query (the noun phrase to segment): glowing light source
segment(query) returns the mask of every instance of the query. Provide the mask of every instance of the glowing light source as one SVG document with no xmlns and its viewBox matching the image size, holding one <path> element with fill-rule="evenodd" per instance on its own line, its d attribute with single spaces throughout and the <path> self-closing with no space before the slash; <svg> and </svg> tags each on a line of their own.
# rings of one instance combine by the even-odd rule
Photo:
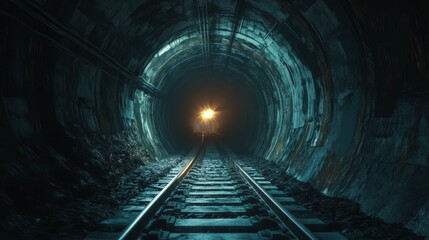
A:
<svg viewBox="0 0 429 240">
<path fill-rule="evenodd" d="M 209 120 L 213 118 L 214 118 L 215 114 L 215 111 L 213 109 L 209 108 L 202 110 L 200 113 L 201 118 L 204 120 Z"/>
</svg>

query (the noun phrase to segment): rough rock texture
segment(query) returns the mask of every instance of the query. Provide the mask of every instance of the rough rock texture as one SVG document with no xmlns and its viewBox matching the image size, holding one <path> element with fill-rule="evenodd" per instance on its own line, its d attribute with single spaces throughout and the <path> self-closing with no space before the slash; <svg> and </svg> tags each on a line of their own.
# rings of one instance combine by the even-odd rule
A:
<svg viewBox="0 0 429 240">
<path fill-rule="evenodd" d="M 137 194 L 141 188 L 154 181 L 176 163 L 168 160 L 156 162 L 149 157 L 146 151 L 137 140 L 135 131 L 125 131 L 109 136 L 84 133 L 79 127 L 75 126 L 74 132 L 68 132 L 69 144 L 63 148 L 71 150 L 63 154 L 46 142 L 32 145 L 24 144 L 13 145 L 0 149 L 2 159 L 0 169 L 1 190 L 0 195 L 1 223 L 0 238 L 7 239 L 44 239 L 81 238 L 97 226 L 101 220 L 112 215 L 120 204 Z"/>
<path fill-rule="evenodd" d="M 429 199 L 429 183 L 427 179 L 429 175 L 429 112 L 427 108 L 427 100 L 418 99 L 413 101 L 398 101 L 391 117 L 385 118 L 376 118 L 370 122 L 360 150 L 353 160 L 347 162 L 351 163 L 346 174 L 351 174 L 347 179 L 348 183 L 340 195 L 356 200 L 362 205 L 362 210 L 367 213 L 376 215 L 390 222 L 402 222 L 421 235 L 429 236 L 429 212 L 427 207 Z"/>
<path fill-rule="evenodd" d="M 383 222 L 380 218 L 368 216 L 362 212 L 362 205 L 346 199 L 340 198 L 332 198 L 323 195 L 308 183 L 302 182 L 291 176 L 284 173 L 285 169 L 280 165 L 272 162 L 268 162 L 264 159 L 257 157 L 247 155 L 240 158 L 244 161 L 259 170 L 264 176 L 282 190 L 289 194 L 305 207 L 329 225 L 332 230 L 340 232 L 350 239 L 424 239 L 424 237 L 418 236 L 400 224 L 391 224 Z"/>
</svg>

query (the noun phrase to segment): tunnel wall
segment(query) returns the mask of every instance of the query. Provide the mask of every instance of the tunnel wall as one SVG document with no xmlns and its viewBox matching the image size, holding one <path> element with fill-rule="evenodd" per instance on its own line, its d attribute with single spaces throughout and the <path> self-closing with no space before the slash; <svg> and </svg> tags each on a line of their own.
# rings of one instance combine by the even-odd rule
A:
<svg viewBox="0 0 429 240">
<path fill-rule="evenodd" d="M 8 118 L 6 129 L 12 136 L 25 139 L 32 138 L 53 127 L 64 127 L 76 124 L 83 126 L 86 130 L 96 132 L 113 133 L 130 126 L 134 116 L 132 112 L 132 97 L 134 90 L 118 84 L 117 80 L 110 78 L 86 63 L 78 62 L 74 59 L 69 58 L 59 60 L 54 64 L 38 58 L 44 55 L 43 51 L 48 51 L 53 49 L 40 49 L 41 52 L 33 53 L 34 49 L 30 50 L 26 49 L 29 44 L 25 41 L 21 46 L 18 42 L 15 49 L 20 49 L 20 53 L 11 57 L 9 61 L 12 74 L 3 80 L 10 80 L 9 85 L 13 90 L 4 93 L 2 97 L 5 111 Z M 53 71 L 48 73 L 43 70 L 48 69 Z"/>
<path fill-rule="evenodd" d="M 416 56 L 421 56 L 420 45 L 409 40 L 417 35 L 405 37 L 394 35 L 414 28 L 411 17 L 399 9 L 406 9 L 410 11 L 409 6 L 395 6 L 385 9 L 380 5 L 377 13 L 371 11 L 372 17 L 383 15 L 383 19 L 369 27 L 368 21 L 373 19 L 364 13 L 370 9 L 359 8 L 360 12 L 348 12 L 348 14 L 361 14 L 353 25 L 346 25 L 338 11 L 328 11 L 318 0 L 304 12 L 305 18 L 316 26 L 320 33 L 331 71 L 333 88 L 332 115 L 325 141 L 320 147 L 313 147 L 304 142 L 291 145 L 293 155 L 280 160 L 287 166 L 289 173 L 302 180 L 312 182 L 320 191 L 330 196 L 340 196 L 350 198 L 360 202 L 365 212 L 392 222 L 403 222 L 421 234 L 427 235 L 427 188 L 428 164 L 426 133 L 427 112 L 423 109 L 428 99 L 420 94 L 413 97 L 402 92 L 417 91 L 417 85 L 427 90 L 427 84 L 421 84 L 427 71 L 424 67 L 415 70 L 415 66 L 424 66 L 424 57 L 415 61 Z M 396 16 L 396 24 L 388 23 L 391 16 Z M 299 134 L 307 131 L 307 126 L 294 133 Z M 360 38 L 368 40 L 362 44 L 354 40 Z M 348 34 L 346 30 L 340 28 L 353 29 L 357 31 Z M 328 29 L 324 26 L 334 26 L 340 23 L 336 28 Z M 357 3 L 353 3 L 351 7 L 361 6 Z M 404 54 L 404 46 L 409 50 Z M 358 78 L 354 83 L 353 77 Z"/>
<path fill-rule="evenodd" d="M 8 46 L 1 49 L 2 53 L 2 64 L 8 71 L 2 71 L 2 80 L 3 130 L 12 138 L 24 140 L 45 137 L 51 133 L 56 133 L 60 128 L 64 129 L 74 124 L 82 126 L 86 131 L 105 133 L 115 133 L 130 127 L 134 120 L 134 95 L 135 89 L 126 83 L 104 71 L 97 63 L 91 62 L 86 58 L 56 47 L 47 39 L 36 34 L 24 25 L 17 23 L 3 16 L 2 30 L 5 34 L 2 40 L 2 46 Z"/>
<path fill-rule="evenodd" d="M 86 231 L 73 224 L 74 219 L 83 219 L 87 216 L 97 222 L 97 212 L 103 212 L 93 199 L 106 199 L 102 201 L 112 209 L 121 193 L 112 191 L 140 166 L 151 161 L 135 133 L 134 100 L 135 88 L 131 86 L 87 50 L 82 49 L 74 40 L 63 38 L 48 31 L 46 25 L 37 23 L 34 19 L 28 20 L 22 11 L 16 12 L 5 8 L 6 2 L 1 2 L 0 7 L 0 66 L 0 196 L 1 234 L 5 239 L 28 238 L 26 239 L 79 238 L 62 235 L 72 228 L 81 235 Z M 60 16 L 66 18 L 71 15 L 58 11 Z M 20 18 L 8 17 L 9 13 Z M 55 223 L 51 230 L 50 221 Z M 87 202 L 83 208 L 81 202 Z"/>
</svg>

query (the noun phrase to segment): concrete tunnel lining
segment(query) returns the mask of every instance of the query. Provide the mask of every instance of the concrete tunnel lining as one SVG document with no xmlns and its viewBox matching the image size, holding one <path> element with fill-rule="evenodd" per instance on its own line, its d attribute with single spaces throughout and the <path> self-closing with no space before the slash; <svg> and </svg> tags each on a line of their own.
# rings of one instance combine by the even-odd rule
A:
<svg viewBox="0 0 429 240">
<path fill-rule="evenodd" d="M 318 93 L 321 99 L 316 99 L 316 91 L 312 76 L 309 70 L 301 64 L 289 43 L 284 39 L 283 35 L 274 29 L 277 23 L 266 23 L 267 27 L 271 24 L 271 28 L 258 25 L 261 21 L 241 21 L 240 28 L 244 33 L 235 33 L 234 41 L 229 56 L 222 56 L 226 51 L 221 48 L 231 44 L 224 39 L 230 39 L 232 35 L 231 30 L 225 30 L 225 26 L 231 26 L 231 18 L 223 17 L 218 17 L 215 29 L 211 30 L 210 37 L 210 44 L 214 60 L 223 59 L 232 60 L 229 67 L 237 71 L 247 71 L 242 75 L 251 75 L 249 78 L 251 82 L 256 82 L 253 87 L 253 91 L 262 96 L 257 98 L 266 100 L 259 105 L 274 107 L 265 113 L 272 112 L 265 121 L 266 125 L 273 126 L 273 130 L 267 132 L 278 136 L 267 136 L 261 137 L 253 136 L 254 141 L 259 143 L 248 144 L 255 147 L 249 151 L 266 156 L 270 155 L 276 145 L 270 143 L 278 141 L 279 136 L 288 135 L 286 130 L 290 125 L 294 128 L 302 127 L 306 118 L 312 119 L 314 115 L 323 114 L 323 105 L 314 107 L 318 100 L 323 102 L 323 94 Z M 193 31 L 187 28 L 184 34 L 164 45 L 147 64 L 143 74 L 143 79 L 147 79 L 151 83 L 158 86 L 162 89 L 169 88 L 163 86 L 174 83 L 174 77 L 168 77 L 161 72 L 165 71 L 172 72 L 176 69 L 183 71 L 184 67 L 188 67 L 202 62 L 196 56 L 200 55 L 200 35 L 198 31 Z M 193 63 L 188 62 L 179 66 L 179 64 L 191 57 L 195 58 Z M 163 136 L 162 132 L 151 132 L 150 136 Z M 213 63 L 214 68 L 223 68 L 222 64 Z M 150 118 L 155 115 L 157 111 L 153 114 L 149 114 L 146 122 L 151 122 Z M 265 148 L 270 145 L 272 149 L 265 149 L 260 145 L 266 141 Z M 303 99 L 305 94 L 306 109 L 303 109 Z M 248 63 L 254 63 L 258 67 L 248 67 Z M 281 114 L 292 110 L 295 114 Z M 286 119 L 285 115 L 293 115 L 292 119 Z M 159 146 L 160 140 L 152 141 Z M 266 88 L 258 89 L 254 86 L 263 86 Z M 149 126 L 144 132 L 152 131 Z M 290 96 L 293 96 L 291 107 L 290 105 Z M 266 73 L 258 77 L 257 73 Z M 316 143 L 318 139 L 311 139 Z M 277 43 L 282 42 L 283 46 Z M 165 149 L 160 152 L 167 152 Z"/>
</svg>

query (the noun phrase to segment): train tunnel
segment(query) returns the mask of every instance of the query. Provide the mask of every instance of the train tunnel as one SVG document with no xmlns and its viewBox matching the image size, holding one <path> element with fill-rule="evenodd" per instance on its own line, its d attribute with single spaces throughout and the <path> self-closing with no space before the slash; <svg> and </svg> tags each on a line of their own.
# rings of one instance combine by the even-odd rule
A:
<svg viewBox="0 0 429 240">
<path fill-rule="evenodd" d="M 173 1 L 145 0 L 101 1 L 5 0 L 0 3 L 1 33 L 0 109 L 1 235 L 8 239 L 67 239 L 82 238 L 124 201 L 136 194 L 139 186 L 163 174 L 176 163 L 173 158 L 190 152 L 199 143 L 201 136 L 195 131 L 194 118 L 201 108 L 209 106 L 216 111 L 218 119 L 216 138 L 238 156 L 252 156 L 279 176 L 289 176 L 324 198 L 339 199 L 356 204 L 363 215 L 409 232 L 411 240 L 429 237 L 429 43 L 429 6 L 426 1 L 314 0 L 221 0 L 189 0 Z M 345 235 L 352 239 L 375 239 L 363 233 L 348 231 Z M 348 216 L 347 221 L 359 226 L 359 217 Z M 376 239 L 404 239 L 390 234 Z M 371 233 L 371 223 L 364 227 Z M 341 231 L 341 223 L 335 225 Z"/>
</svg>

